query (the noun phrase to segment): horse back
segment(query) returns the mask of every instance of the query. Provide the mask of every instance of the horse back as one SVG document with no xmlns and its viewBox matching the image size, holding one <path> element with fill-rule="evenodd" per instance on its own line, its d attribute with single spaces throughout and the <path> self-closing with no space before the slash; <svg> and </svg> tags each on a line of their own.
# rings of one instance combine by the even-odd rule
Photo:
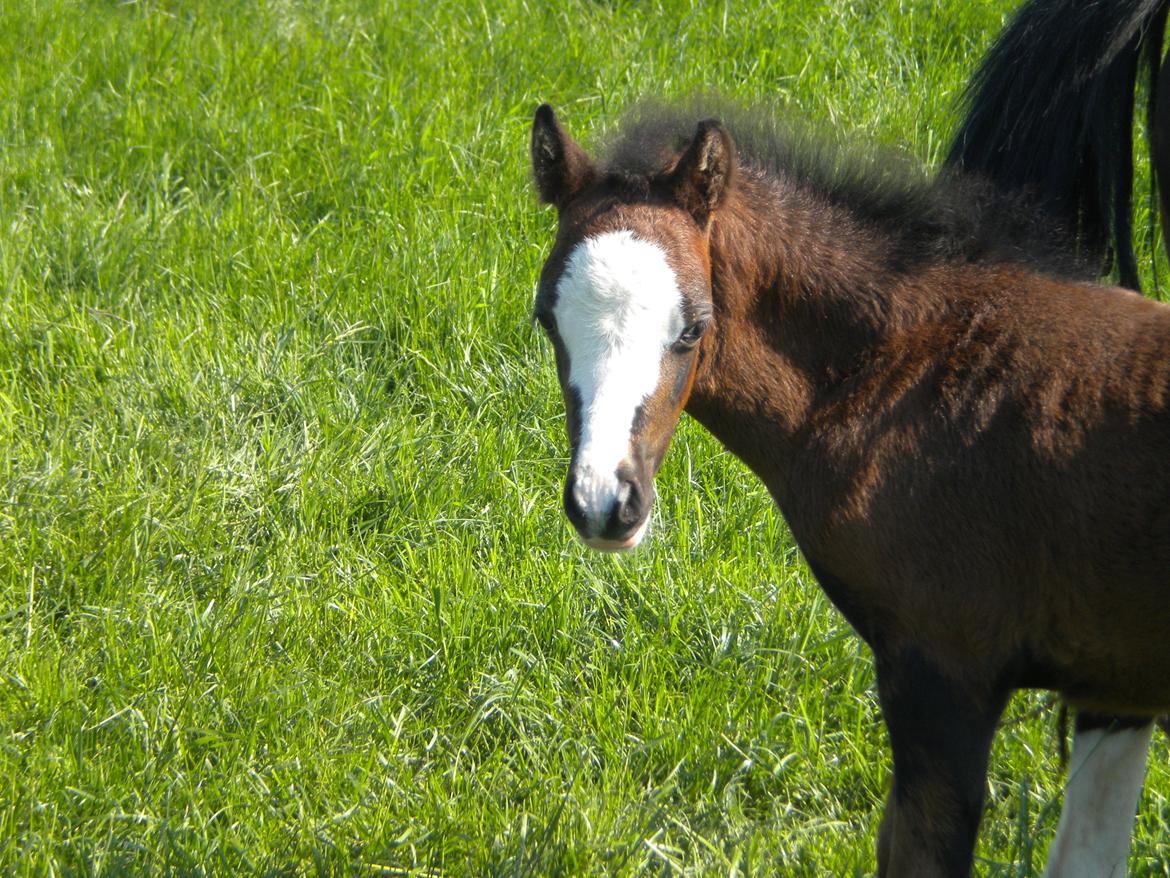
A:
<svg viewBox="0 0 1170 878">
<path fill-rule="evenodd" d="M 783 508 L 812 565 L 848 585 L 851 622 L 885 640 L 932 644 L 936 661 L 969 663 L 972 655 L 986 656 L 990 666 L 1017 668 L 1021 684 L 1059 688 L 1074 702 L 1108 709 L 1170 708 L 1170 308 L 1121 290 L 1060 282 L 1019 271 L 959 274 L 949 279 L 950 304 L 928 319 L 891 335 L 814 415 Z"/>
</svg>

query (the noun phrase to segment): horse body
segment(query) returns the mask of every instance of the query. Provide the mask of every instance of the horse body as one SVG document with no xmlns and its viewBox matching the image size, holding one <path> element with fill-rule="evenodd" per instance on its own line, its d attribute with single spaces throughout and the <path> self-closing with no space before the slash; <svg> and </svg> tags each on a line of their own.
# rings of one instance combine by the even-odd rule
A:
<svg viewBox="0 0 1170 878">
<path fill-rule="evenodd" d="M 1170 309 L 1124 291 L 1083 283 L 1079 263 L 1055 249 L 1046 226 L 1031 228 L 1025 208 L 954 178 L 884 192 L 881 175 L 841 184 L 833 172 L 737 151 L 726 128 L 704 121 L 678 150 L 677 123 L 630 134 L 609 166 L 594 165 L 543 106 L 533 127 L 533 162 L 539 191 L 559 212 L 558 237 L 543 270 L 534 311 L 554 344 L 572 454 L 564 495 L 566 513 L 587 544 L 609 550 L 631 547 L 645 534 L 656 472 L 682 409 L 693 415 L 766 484 L 821 586 L 874 651 L 879 695 L 893 753 L 894 779 L 877 847 L 880 875 L 967 875 L 982 808 L 988 754 L 998 718 L 1013 688 L 1036 685 L 1060 691 L 1078 709 L 1078 732 L 1091 732 L 1091 713 L 1125 714 L 1147 739 L 1149 718 L 1170 707 L 1170 475 Z M 1078 855 L 1086 809 L 1104 800 L 1097 777 L 1142 775 L 1134 745 L 1085 750 L 1078 736 L 1073 759 L 1087 765 L 1049 863 L 1114 861 L 1124 854 L 1133 807 L 1090 841 L 1096 860 Z M 1133 783 L 1109 801 L 1137 801 Z"/>
<path fill-rule="evenodd" d="M 1170 309 L 1125 292 L 1048 278 L 1016 266 L 931 266 L 909 277 L 831 250 L 834 242 L 853 242 L 852 228 L 820 228 L 780 192 L 761 216 L 741 205 L 724 205 L 712 229 L 710 256 L 716 317 L 706 354 L 712 361 L 695 383 L 686 408 L 764 481 L 818 576 L 841 584 L 829 594 L 877 652 L 915 649 L 949 675 L 982 689 L 1041 684 L 1064 692 L 1074 705 L 1100 710 L 1153 712 L 1170 707 L 1170 599 L 1170 475 Z"/>
<path fill-rule="evenodd" d="M 1114 267 L 1123 286 L 1140 288 L 1131 240 L 1135 83 L 1144 71 L 1152 180 L 1158 186 L 1164 244 L 1170 246 L 1170 57 L 1160 57 L 1170 3 L 1165 0 L 1117 0 L 1088 4 L 1073 0 L 1027 0 L 996 39 L 967 88 L 967 111 L 947 157 L 947 166 L 977 173 L 1004 190 L 1026 190 L 1059 224 L 1076 231 L 1081 251 L 1106 271 Z M 1100 698 L 1103 681 L 1076 678 L 1063 687 L 1072 705 L 1079 706 L 1069 779 L 1057 837 L 1050 850 L 1046 876 L 1123 874 L 1129 823 L 1136 802 L 1150 729 L 1148 714 L 1127 714 L 1117 701 Z M 1152 581 L 1142 594 L 1156 593 L 1157 573 L 1132 569 L 1160 556 L 1166 530 L 1164 510 L 1156 491 L 1140 490 L 1133 495 L 1142 502 L 1097 521 L 1107 529 L 1125 526 L 1133 538 L 1117 541 L 1129 554 L 1107 546 L 1096 555 L 1109 558 L 1124 581 Z M 1097 609 L 1112 642 L 1129 641 L 1129 653 L 1140 653 L 1143 639 L 1162 636 L 1152 616 L 1143 616 L 1149 601 L 1135 599 L 1126 605 L 1127 618 L 1108 615 L 1108 606 Z M 1136 396 L 1131 407 L 1160 410 L 1162 388 L 1156 340 L 1125 365 Z M 1129 678 L 1130 705 L 1145 705 L 1144 694 L 1159 692 L 1160 667 L 1148 664 Z M 1089 664 L 1105 670 L 1131 667 L 1130 658 L 1101 653 L 1101 644 L 1088 643 Z M 1101 819 L 1100 811 L 1111 808 L 1121 811 Z M 1138 471 L 1130 481 L 1146 488 Z M 1107 585 L 1098 585 L 1094 593 L 1108 594 Z M 1157 472 L 1157 458 L 1150 460 L 1150 473 Z M 1106 580 L 1095 572 L 1094 583 Z"/>
</svg>

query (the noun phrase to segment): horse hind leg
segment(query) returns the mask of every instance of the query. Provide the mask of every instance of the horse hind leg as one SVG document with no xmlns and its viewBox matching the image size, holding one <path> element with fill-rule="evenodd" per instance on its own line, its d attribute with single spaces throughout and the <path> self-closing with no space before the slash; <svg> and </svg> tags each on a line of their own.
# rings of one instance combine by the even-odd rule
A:
<svg viewBox="0 0 1170 878">
<path fill-rule="evenodd" d="M 1136 809 L 1145 770 L 1146 754 L 1153 726 L 1151 718 L 1127 718 L 1077 713 L 1072 753 L 1056 837 L 1050 848 L 1044 878 L 1102 878 L 1108 876 L 1123 878 Z"/>
</svg>

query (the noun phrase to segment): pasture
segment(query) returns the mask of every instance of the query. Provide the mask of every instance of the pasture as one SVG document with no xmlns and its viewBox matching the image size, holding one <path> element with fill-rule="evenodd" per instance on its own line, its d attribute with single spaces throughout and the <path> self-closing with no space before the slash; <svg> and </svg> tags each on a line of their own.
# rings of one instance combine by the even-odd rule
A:
<svg viewBox="0 0 1170 878">
<path fill-rule="evenodd" d="M 812 580 L 760 484 L 685 419 L 658 480 L 660 498 L 646 545 L 632 556 L 598 557 L 577 543 L 559 508 L 566 441 L 550 349 L 528 318 L 534 281 L 556 221 L 532 194 L 526 146 L 532 110 L 547 99 L 588 148 L 639 98 L 716 91 L 745 103 L 762 101 L 841 139 L 891 144 L 934 166 L 945 150 L 962 85 L 1013 3 L 844 2 L 438 2 L 90 3 L 26 0 L 0 9 L 0 465 L 0 871 L 6 874 L 653 875 L 867 875 L 890 766 L 867 653 Z M 1037 875 L 1057 820 L 1062 779 L 1054 699 L 1025 693 L 1012 701 L 995 748 L 976 871 L 1003 876 Z M 1170 875 L 1170 752 L 1156 736 L 1130 858 L 1131 875 Z"/>
</svg>

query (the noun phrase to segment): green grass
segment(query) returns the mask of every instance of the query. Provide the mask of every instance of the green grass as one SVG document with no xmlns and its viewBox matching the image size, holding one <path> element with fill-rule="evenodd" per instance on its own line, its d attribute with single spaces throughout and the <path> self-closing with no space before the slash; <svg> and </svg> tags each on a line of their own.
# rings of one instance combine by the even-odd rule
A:
<svg viewBox="0 0 1170 878">
<path fill-rule="evenodd" d="M 960 87 L 1013 2 L 700 3 L 502 0 L 489 4 L 282 0 L 208 3 L 22 1 L 0 8 L 0 571 L 0 872 L 7 874 L 866 875 L 889 765 L 868 654 L 816 587 L 760 486 L 693 424 L 684 423 L 659 480 L 661 499 L 646 549 L 619 559 L 591 555 L 575 542 L 558 508 L 566 442 L 549 350 L 526 320 L 534 281 L 555 224 L 530 193 L 525 147 L 531 110 L 548 99 L 589 146 L 639 97 L 713 91 L 781 107 L 843 137 L 892 143 L 933 164 L 945 144 Z M 1062 783 L 1051 698 L 1029 694 L 1013 702 L 995 751 L 979 855 L 986 875 L 1039 875 Z M 1157 738 L 1131 858 L 1132 873 L 1170 875 L 1170 776 L 1165 739 Z"/>
</svg>

